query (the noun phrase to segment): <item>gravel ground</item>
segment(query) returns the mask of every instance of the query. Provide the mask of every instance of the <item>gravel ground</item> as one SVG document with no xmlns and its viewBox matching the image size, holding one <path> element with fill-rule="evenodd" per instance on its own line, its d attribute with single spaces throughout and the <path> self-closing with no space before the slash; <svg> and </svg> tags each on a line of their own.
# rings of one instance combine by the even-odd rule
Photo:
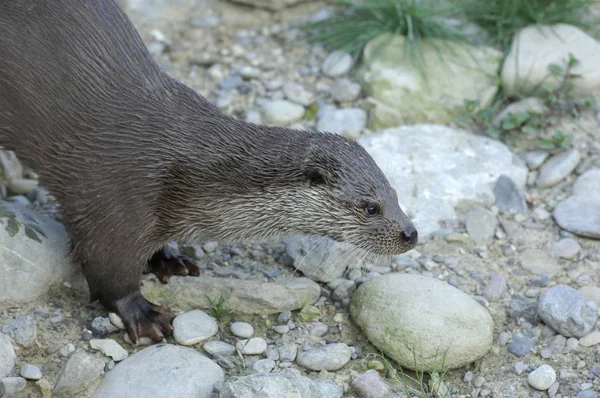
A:
<svg viewBox="0 0 600 398">
<path fill-rule="evenodd" d="M 296 389 L 301 397 L 398 397 L 406 395 L 351 314 L 350 305 L 355 290 L 383 276 L 401 274 L 430 276 L 457 288 L 484 308 L 484 315 L 490 314 L 491 348 L 478 360 L 445 373 L 442 386 L 454 397 L 597 397 L 600 390 L 600 327 L 597 323 L 600 289 L 600 153 L 597 116 L 585 114 L 560 126 L 573 137 L 574 150 L 555 156 L 529 151 L 529 142 L 520 139 L 511 149 L 528 167 L 526 188 L 521 191 L 510 178 L 498 180 L 494 206 L 463 206 L 454 219 L 408 254 L 364 269 L 352 268 L 331 280 L 312 282 L 294 268 L 294 255 L 285 243 L 223 245 L 217 242 L 199 242 L 197 246 L 178 248 L 198 261 L 205 282 L 176 277 L 169 283 L 186 288 L 174 294 L 149 274 L 142 281 L 148 296 L 167 300 L 179 314 L 175 322 L 175 335 L 164 346 L 132 347 L 116 320 L 97 304 L 86 304 L 87 294 L 71 281 L 54 287 L 38 301 L 0 309 L 0 397 L 89 396 L 99 384 L 96 396 L 127 396 L 131 391 L 119 380 L 132 375 L 126 369 L 139 369 L 132 384 L 188 396 L 199 391 L 209 397 L 213 384 L 222 398 L 257 393 L 251 388 Z M 124 4 L 149 48 L 165 70 L 211 100 L 225 112 L 250 121 L 308 128 L 334 129 L 352 138 L 372 133 L 365 127 L 368 108 L 359 85 L 349 73 L 353 61 L 302 42 L 293 23 L 328 13 L 321 2 L 310 2 L 275 13 L 220 1 L 155 1 Z M 4 187 L 3 198 L 58 218 L 52 196 L 42 188 L 27 185 L 22 191 Z M 232 295 L 228 300 L 232 313 L 214 313 L 201 297 L 188 292 L 201 286 L 253 290 L 255 296 Z M 420 328 L 421 338 L 433 347 L 450 327 L 447 323 L 431 333 Z M 297 310 L 288 311 L 269 298 L 272 288 L 272 282 Z M 406 323 L 434 323 L 435 313 L 407 313 Z M 185 360 L 190 368 L 208 376 L 201 381 L 177 367 L 177 360 Z M 296 290 L 315 298 L 310 304 L 297 299 Z M 267 311 L 255 311 L 258 302 L 273 302 Z M 36 172 L 17 169 L 27 179 L 36 181 Z M 1 159 L 5 170 L 15 168 L 7 159 Z M 170 380 L 159 376 L 172 371 Z"/>
</svg>

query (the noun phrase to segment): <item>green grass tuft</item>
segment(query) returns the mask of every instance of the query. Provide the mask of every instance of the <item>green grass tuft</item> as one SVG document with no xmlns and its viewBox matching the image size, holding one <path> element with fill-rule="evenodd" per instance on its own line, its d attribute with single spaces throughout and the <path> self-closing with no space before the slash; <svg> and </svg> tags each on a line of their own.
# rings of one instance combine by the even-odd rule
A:
<svg viewBox="0 0 600 398">
<path fill-rule="evenodd" d="M 596 4 L 598 0 L 468 0 L 458 2 L 463 10 L 465 18 L 481 27 L 488 33 L 491 44 L 498 47 L 506 52 L 510 47 L 514 35 L 523 28 L 530 25 L 543 25 L 563 23 L 576 26 L 586 31 L 594 30 L 598 22 L 589 17 L 589 7 Z"/>
<path fill-rule="evenodd" d="M 333 0 L 333 3 L 342 7 L 341 12 L 321 21 L 308 24 L 305 28 L 309 41 L 321 43 L 327 50 L 343 50 L 357 57 L 367 43 L 380 34 L 387 33 L 405 36 L 407 45 L 413 53 L 421 40 L 435 38 L 458 41 L 466 41 L 468 36 L 463 30 L 460 24 L 452 23 L 460 10 L 456 7 L 434 0 Z"/>
</svg>

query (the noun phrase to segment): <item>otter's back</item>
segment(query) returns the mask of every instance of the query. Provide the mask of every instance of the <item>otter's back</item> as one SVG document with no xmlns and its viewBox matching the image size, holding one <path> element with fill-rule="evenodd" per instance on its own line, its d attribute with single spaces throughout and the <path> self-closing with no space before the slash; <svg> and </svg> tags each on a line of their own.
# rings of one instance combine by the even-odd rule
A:
<svg viewBox="0 0 600 398">
<path fill-rule="evenodd" d="M 164 85 L 166 78 L 152 60 L 141 39 L 125 15 L 112 0 L 1 0 L 0 5 L 0 146 L 17 150 L 24 146 L 42 151 L 52 144 L 56 150 L 62 146 L 67 150 L 69 139 L 72 144 L 78 135 L 88 134 L 105 126 L 114 125 L 124 110 L 135 109 L 135 104 L 153 96 L 164 97 Z"/>
</svg>

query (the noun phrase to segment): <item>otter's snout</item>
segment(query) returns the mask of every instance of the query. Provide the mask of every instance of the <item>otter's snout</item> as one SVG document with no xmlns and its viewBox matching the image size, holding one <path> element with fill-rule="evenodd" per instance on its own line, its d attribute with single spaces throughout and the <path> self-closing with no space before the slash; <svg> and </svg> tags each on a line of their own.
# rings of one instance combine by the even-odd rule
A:
<svg viewBox="0 0 600 398">
<path fill-rule="evenodd" d="M 413 247 L 418 243 L 418 233 L 415 227 L 413 226 L 408 226 L 410 227 L 404 229 L 400 234 L 402 239 L 406 245 L 412 248 Z"/>
</svg>

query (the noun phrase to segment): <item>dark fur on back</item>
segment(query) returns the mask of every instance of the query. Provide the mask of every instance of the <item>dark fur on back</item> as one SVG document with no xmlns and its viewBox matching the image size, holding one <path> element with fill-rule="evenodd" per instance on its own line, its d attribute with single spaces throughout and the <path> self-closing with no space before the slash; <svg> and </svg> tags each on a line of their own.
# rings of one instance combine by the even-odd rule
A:
<svg viewBox="0 0 600 398">
<path fill-rule="evenodd" d="M 381 254 L 401 253 L 415 246 L 404 239 L 415 230 L 398 205 L 396 194 L 375 162 L 360 145 L 337 135 L 254 125 L 226 116 L 202 97 L 162 72 L 149 54 L 134 27 L 112 0 L 1 0 L 0 5 L 0 145 L 17 152 L 18 157 L 41 172 L 41 182 L 58 198 L 72 242 L 74 259 L 82 263 L 93 295 L 108 300 L 138 289 L 139 275 L 149 255 L 171 240 L 222 239 L 228 240 L 259 239 L 290 234 L 321 234 Z M 377 206 L 381 213 L 371 217 L 364 211 L 367 206 Z"/>
</svg>

